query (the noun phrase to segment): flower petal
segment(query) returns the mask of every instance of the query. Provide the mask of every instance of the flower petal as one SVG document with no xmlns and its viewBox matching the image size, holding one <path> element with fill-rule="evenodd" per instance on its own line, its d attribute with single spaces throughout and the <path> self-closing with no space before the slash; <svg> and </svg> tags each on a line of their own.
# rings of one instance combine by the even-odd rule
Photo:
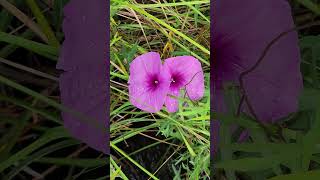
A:
<svg viewBox="0 0 320 180">
<path fill-rule="evenodd" d="M 177 111 L 178 111 L 179 106 L 179 102 L 177 98 L 172 98 L 174 97 L 167 96 L 165 101 L 165 105 L 167 109 L 168 112 L 173 113 Z M 169 94 L 175 97 L 179 97 L 179 89 L 170 89 L 168 93 Z"/>
<path fill-rule="evenodd" d="M 64 121 L 64 125 L 74 137 L 88 144 L 90 147 L 108 154 L 109 152 L 107 138 L 108 116 L 108 106 L 107 95 L 108 91 L 105 79 L 106 71 L 89 70 L 75 71 L 63 73 L 60 77 L 60 88 L 61 100 L 63 105 L 84 115 L 90 118 L 90 121 L 84 121 L 73 115 L 67 112 L 62 112 L 62 116 Z"/>
<path fill-rule="evenodd" d="M 130 67 L 130 75 L 128 83 L 129 83 L 129 98 L 131 103 L 138 108 L 151 113 L 158 112 L 162 107 L 164 103 L 166 95 L 169 89 L 170 83 L 170 76 L 167 69 L 162 66 L 160 56 L 158 53 L 150 52 L 137 57 L 131 62 Z M 154 90 L 150 90 L 148 86 L 148 78 L 153 75 L 157 76 L 159 82 L 158 86 Z"/>
<path fill-rule="evenodd" d="M 238 83 L 239 74 L 251 67 L 255 64 L 268 44 L 272 40 L 280 34 L 294 27 L 290 7 L 287 1 L 283 0 L 270 0 L 266 1 L 246 0 L 225 0 L 216 2 L 216 18 L 215 31 L 216 40 L 215 44 L 217 55 L 217 78 L 222 82 L 226 80 L 231 80 Z M 244 86 L 250 102 L 260 120 L 264 122 L 272 122 L 297 110 L 297 106 L 298 96 L 302 87 L 302 79 L 300 71 L 300 58 L 297 33 L 293 32 L 286 35 L 276 42 L 268 52 L 261 64 L 251 73 L 246 76 L 244 80 Z"/>
<path fill-rule="evenodd" d="M 186 86 L 187 93 L 188 97 L 192 100 L 198 100 L 202 98 L 204 94 L 204 75 L 202 70 L 201 63 L 195 58 L 191 56 L 176 56 L 178 57 L 174 57 L 166 59 L 164 64 L 169 70 L 170 74 L 178 73 L 182 75 L 184 80 L 183 86 Z"/>
<path fill-rule="evenodd" d="M 161 59 L 159 53 L 153 52 L 149 52 L 142 55 L 136 57 L 130 64 L 130 75 L 128 83 L 130 84 L 137 83 L 142 84 L 140 83 L 145 83 L 146 78 L 150 75 L 153 74 L 160 74 L 162 66 L 161 61 Z"/>
<path fill-rule="evenodd" d="M 64 15 L 63 30 L 65 37 L 61 50 L 57 68 L 66 71 L 61 75 L 59 80 L 62 104 L 87 116 L 93 121 L 85 122 L 67 112 L 62 112 L 62 116 L 64 121 L 64 125 L 69 131 L 72 136 L 89 145 L 90 147 L 108 154 L 110 153 L 109 149 L 108 134 L 107 128 L 109 123 L 109 108 L 108 93 L 109 82 L 107 73 L 109 69 L 107 65 L 108 39 L 108 30 L 106 27 L 109 11 L 108 6 L 106 1 L 94 0 L 72 0 L 64 7 Z"/>
<path fill-rule="evenodd" d="M 106 52 L 108 52 L 108 29 L 106 28 L 107 18 L 109 11 L 107 2 L 99 0 L 71 0 L 64 8 L 64 13 L 63 30 L 65 37 L 58 64 L 57 63 L 57 68 L 66 71 L 78 69 L 84 67 L 105 67 L 105 62 L 107 59 Z"/>
</svg>

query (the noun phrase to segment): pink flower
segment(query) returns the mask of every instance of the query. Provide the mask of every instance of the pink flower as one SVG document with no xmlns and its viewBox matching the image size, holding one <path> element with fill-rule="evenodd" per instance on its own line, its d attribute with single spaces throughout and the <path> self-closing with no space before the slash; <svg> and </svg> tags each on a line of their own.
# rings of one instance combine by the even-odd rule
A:
<svg viewBox="0 0 320 180">
<path fill-rule="evenodd" d="M 167 69 L 163 67 L 161 62 L 160 55 L 154 52 L 150 52 L 145 54 L 144 54 L 135 58 L 130 65 L 130 75 L 128 83 L 129 83 L 129 99 L 132 104 L 138 108 L 151 113 L 158 112 L 162 107 L 164 103 L 170 84 L 170 75 Z"/>
<path fill-rule="evenodd" d="M 168 93 L 173 96 L 178 97 L 180 96 L 180 88 L 186 87 L 186 96 L 192 100 L 198 100 L 202 98 L 204 93 L 204 77 L 202 69 L 201 64 L 197 59 L 191 56 L 177 56 L 179 57 L 174 57 L 166 59 L 164 65 L 169 71 L 171 78 L 171 82 L 170 87 Z M 169 112 L 176 112 L 178 109 L 178 99 L 167 96 L 165 102 L 166 107 Z"/>
<path fill-rule="evenodd" d="M 160 111 L 164 103 L 166 105 L 168 112 L 176 112 L 178 109 L 178 98 L 180 95 L 180 88 L 186 87 L 187 96 L 192 100 L 197 100 L 201 99 L 204 93 L 204 77 L 200 62 L 192 56 L 180 56 L 166 59 L 163 66 L 161 62 L 160 55 L 155 52 L 150 52 L 135 58 L 130 65 L 129 90 L 129 99 L 132 104 L 138 108 L 148 112 L 153 113 Z M 175 96 L 175 98 L 168 96 L 168 94 Z"/>
</svg>

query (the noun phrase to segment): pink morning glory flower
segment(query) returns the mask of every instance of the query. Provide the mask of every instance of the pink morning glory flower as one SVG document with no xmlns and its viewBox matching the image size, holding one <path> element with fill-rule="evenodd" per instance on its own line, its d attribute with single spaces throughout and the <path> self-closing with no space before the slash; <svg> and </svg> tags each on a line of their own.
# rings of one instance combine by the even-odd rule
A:
<svg viewBox="0 0 320 180">
<path fill-rule="evenodd" d="M 180 89 L 186 87 L 186 96 L 192 100 L 198 100 L 202 98 L 204 93 L 204 77 L 202 69 L 201 64 L 197 59 L 191 56 L 177 56 L 179 57 L 174 57 L 166 59 L 164 65 L 169 71 L 171 78 L 171 82 L 170 87 L 168 93 L 173 96 L 178 97 L 180 96 Z M 167 96 L 165 102 L 168 112 L 176 112 L 178 109 L 178 99 L 173 97 Z"/>
<path fill-rule="evenodd" d="M 148 112 L 153 113 L 160 111 L 164 103 L 170 84 L 170 75 L 167 69 L 163 67 L 159 54 L 155 52 L 150 52 L 139 56 L 134 59 L 130 65 L 130 75 L 128 83 L 129 83 L 129 99 L 132 104 L 138 108 Z"/>
<path fill-rule="evenodd" d="M 186 87 L 186 96 L 192 100 L 200 100 L 204 93 L 204 76 L 202 71 L 201 64 L 197 59 L 191 56 L 181 56 L 169 58 L 165 60 L 164 64 L 161 63 L 160 55 L 155 52 L 149 52 L 135 58 L 130 65 L 129 90 L 129 99 L 132 104 L 138 108 L 148 112 L 153 113 L 160 111 L 165 103 L 168 112 L 176 112 L 178 109 L 178 98 L 180 95 L 180 89 Z M 171 97 L 167 95 L 175 96 Z"/>
</svg>

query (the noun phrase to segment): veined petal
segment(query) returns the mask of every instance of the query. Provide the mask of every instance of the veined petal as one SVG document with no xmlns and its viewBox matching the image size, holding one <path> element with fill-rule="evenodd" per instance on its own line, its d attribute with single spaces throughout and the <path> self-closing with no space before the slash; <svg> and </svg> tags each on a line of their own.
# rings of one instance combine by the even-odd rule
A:
<svg viewBox="0 0 320 180">
<path fill-rule="evenodd" d="M 107 84 L 105 80 L 106 71 L 103 69 L 98 70 L 96 69 L 83 69 L 80 71 L 65 72 L 59 77 L 61 100 L 63 105 L 88 117 L 93 120 L 88 121 L 84 121 L 73 115 L 67 112 L 62 112 L 62 116 L 64 121 L 64 125 L 68 130 L 72 136 L 86 143 L 91 147 L 105 153 L 109 153 L 107 138 L 108 116 L 108 110 L 107 92 L 108 94 Z"/>
<path fill-rule="evenodd" d="M 168 112 L 172 113 L 178 111 L 179 105 L 179 100 L 177 99 L 179 96 L 179 89 L 171 88 L 168 93 L 168 95 L 171 95 L 175 97 L 175 98 L 168 96 L 167 96 L 165 101 L 165 105 L 168 111 Z"/>
<path fill-rule="evenodd" d="M 65 35 L 65 39 L 62 46 L 60 55 L 59 60 L 57 64 L 57 69 L 61 69 L 67 71 L 89 67 L 105 67 L 107 59 L 106 53 L 108 50 L 107 46 L 108 36 L 108 29 L 106 28 L 107 18 L 108 11 L 107 2 L 99 0 L 71 0 L 64 8 L 64 12 L 63 31 Z"/>
<path fill-rule="evenodd" d="M 137 57 L 134 59 L 130 65 L 129 90 L 129 99 L 132 104 L 138 108 L 148 112 L 153 113 L 160 111 L 164 103 L 170 84 L 170 76 L 167 69 L 162 66 L 160 56 L 158 53 L 150 52 Z"/>
<path fill-rule="evenodd" d="M 178 57 L 174 57 L 166 59 L 164 65 L 168 68 L 171 75 L 171 76 L 175 76 L 175 75 L 179 76 L 178 80 L 178 84 L 176 88 L 181 88 L 185 86 L 186 86 L 186 89 L 188 97 L 192 100 L 198 100 L 202 98 L 204 94 L 204 75 L 202 70 L 201 63 L 195 58 L 191 56 L 176 56 Z M 171 86 L 175 85 L 171 82 Z"/>
<path fill-rule="evenodd" d="M 135 83 L 135 84 L 139 83 L 137 84 L 145 83 L 147 77 L 148 78 L 150 75 L 155 74 L 159 74 L 161 71 L 162 65 L 161 61 L 160 54 L 155 52 L 150 52 L 146 53 L 136 57 L 130 64 L 130 75 L 128 83 L 131 84 Z"/>
<path fill-rule="evenodd" d="M 255 64 L 268 44 L 281 33 L 289 30 L 294 27 L 290 6 L 286 0 L 268 0 L 264 1 L 250 0 L 224 0 L 215 2 L 214 18 L 218 20 L 213 22 L 215 38 L 213 42 L 214 53 L 215 58 L 211 60 L 214 74 L 212 88 L 214 88 L 214 94 L 211 98 L 212 107 L 214 112 L 221 113 L 226 113 L 225 103 L 221 92 L 223 82 L 230 81 L 239 85 L 239 75 Z M 251 104 L 259 119 L 263 122 L 271 123 L 284 116 L 296 111 L 299 92 L 302 88 L 302 79 L 300 71 L 300 58 L 297 32 L 291 32 L 283 37 L 274 44 L 258 67 L 244 79 L 244 88 Z M 212 152 L 217 152 L 219 124 L 219 121 L 213 121 L 212 124 L 211 141 L 213 141 Z M 246 106 L 244 111 L 250 114 Z"/>
<path fill-rule="evenodd" d="M 60 76 L 59 81 L 62 104 L 92 119 L 90 122 L 84 122 L 71 114 L 66 112 L 62 112 L 62 117 L 64 121 L 64 125 L 73 137 L 80 140 L 93 148 L 108 154 L 110 153 L 107 130 L 109 115 L 108 89 L 109 85 L 108 74 L 109 69 L 107 65 L 108 61 L 106 52 L 108 52 L 108 30 L 106 27 L 109 11 L 106 1 L 94 0 L 72 0 L 64 7 L 64 15 L 63 30 L 65 39 L 61 48 L 59 60 L 57 64 L 57 68 L 66 71 Z"/>
<path fill-rule="evenodd" d="M 215 32 L 216 39 L 214 48 L 217 55 L 216 61 L 217 65 L 215 70 L 217 74 L 215 83 L 225 82 L 226 80 L 238 83 L 239 74 L 251 67 L 255 64 L 268 44 L 281 33 L 292 29 L 294 25 L 291 13 L 291 9 L 287 1 L 283 0 L 270 0 L 266 1 L 246 0 L 225 0 L 216 2 L 216 13 L 215 17 L 220 20 L 215 22 Z M 298 96 L 302 87 L 302 79 L 300 71 L 300 57 L 297 32 L 291 32 L 280 39 L 273 45 L 257 68 L 245 77 L 244 82 L 244 88 L 251 104 L 259 119 L 264 122 L 272 122 L 293 112 L 297 109 Z M 218 83 L 215 87 L 219 87 Z"/>
</svg>

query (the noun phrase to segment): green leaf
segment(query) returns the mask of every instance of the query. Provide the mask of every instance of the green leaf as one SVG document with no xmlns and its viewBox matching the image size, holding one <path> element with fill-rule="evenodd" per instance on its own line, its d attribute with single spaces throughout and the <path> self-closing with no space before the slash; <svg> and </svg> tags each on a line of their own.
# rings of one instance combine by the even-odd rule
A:
<svg viewBox="0 0 320 180">
<path fill-rule="evenodd" d="M 107 160 L 105 159 L 99 159 L 81 158 L 56 158 L 48 157 L 44 157 L 35 161 L 39 163 L 51 164 L 69 166 L 75 166 L 87 168 L 91 168 L 93 167 L 105 165 L 107 164 Z"/>
<path fill-rule="evenodd" d="M 222 168 L 227 170 L 244 171 L 258 171 L 262 170 L 271 169 L 275 164 L 280 162 L 281 161 L 289 160 L 280 155 L 276 155 L 274 156 L 264 157 L 258 158 L 260 157 L 256 157 L 244 158 L 236 160 L 229 160 L 221 162 L 216 163 L 215 166 L 217 168 Z"/>
<path fill-rule="evenodd" d="M 63 8 L 67 3 L 68 2 L 70 1 L 68 0 L 54 0 L 53 3 L 53 19 L 55 26 L 55 27 L 57 30 L 60 29 L 63 21 Z"/>
<path fill-rule="evenodd" d="M 225 121 L 223 122 L 229 125 L 235 124 L 240 126 L 241 127 L 251 130 L 252 129 L 262 129 L 262 127 L 256 122 L 249 117 L 244 115 L 238 117 L 233 115 L 228 114 L 224 114 L 213 112 L 211 112 L 212 116 L 213 119 L 217 119 L 221 121 Z"/>
<path fill-rule="evenodd" d="M 11 128 L 9 132 L 8 131 L 5 135 L 4 134 L 0 140 L 1 147 L 0 154 L 0 161 L 4 160 L 10 153 L 11 150 L 15 145 L 19 139 L 23 131 L 23 130 L 28 123 L 28 120 L 31 118 L 32 114 L 31 112 L 24 112 L 19 118 L 14 120 L 16 122 L 18 122 L 19 123 L 15 123 L 13 127 Z"/>
<path fill-rule="evenodd" d="M 15 52 L 15 50 L 20 46 L 13 44 L 9 44 L 7 45 L 0 50 L 0 57 L 5 58 L 7 57 L 14 52 Z M 31 30 L 27 29 L 26 31 L 19 35 L 21 37 L 27 39 L 32 39 L 35 35 Z"/>
<path fill-rule="evenodd" d="M 320 170 L 316 170 L 314 171 L 309 171 L 305 173 L 301 173 L 286 175 L 277 176 L 269 179 L 270 180 L 319 180 L 320 178 Z"/>
<path fill-rule="evenodd" d="M 48 146 L 36 152 L 31 155 L 26 157 L 23 161 L 19 163 L 19 165 L 12 169 L 8 174 L 5 179 L 9 180 L 13 178 L 25 167 L 33 162 L 38 160 L 41 157 L 61 149 L 75 145 L 80 144 L 80 142 L 72 139 L 68 139 Z M 69 162 L 71 161 L 67 158 L 63 158 L 66 162 L 66 159 L 68 159 L 67 162 Z M 88 163 L 87 161 L 86 163 Z"/>
<path fill-rule="evenodd" d="M 52 112 L 49 112 L 42 109 L 33 107 L 31 104 L 12 97 L 8 97 L 1 94 L 0 95 L 0 100 L 2 100 L 10 102 L 18 106 L 22 107 L 35 113 L 37 113 L 50 120 L 54 122 L 59 124 L 59 125 L 63 124 L 63 123 L 58 115 Z"/>
<path fill-rule="evenodd" d="M 313 2 L 310 0 L 297 0 L 298 2 L 306 7 L 312 11 L 317 15 L 320 15 L 320 8 L 319 4 L 317 4 Z"/>
<path fill-rule="evenodd" d="M 225 146 L 230 145 L 231 141 L 231 139 L 230 126 L 226 125 L 225 123 L 221 123 L 220 132 L 221 141 L 220 142 L 221 155 L 221 159 L 223 162 L 227 162 L 232 161 L 232 159 L 233 151 Z M 225 168 L 226 172 L 226 175 L 227 179 L 234 180 L 236 180 L 236 178 L 235 174 L 234 169 L 231 169 Z M 218 166 L 219 165 L 215 166 L 218 167 Z"/>
<path fill-rule="evenodd" d="M 7 31 L 9 28 L 10 24 L 14 18 L 7 10 L 8 9 L 3 8 L 0 13 L 0 17 L 1 21 L 0 22 L 0 31 Z M 14 3 L 17 8 L 21 7 L 23 0 L 9 0 L 9 2 Z"/>
<path fill-rule="evenodd" d="M 8 34 L 9 33 L 0 32 L 0 42 L 4 42 L 18 46 L 22 47 L 31 51 L 55 61 L 57 60 L 58 52 L 58 48 L 51 46 L 50 46 L 36 42 L 29 40 L 16 36 Z"/>
<path fill-rule="evenodd" d="M 41 137 L 37 140 L 20 151 L 11 156 L 7 159 L 1 162 L 0 163 L 0 172 L 1 172 L 9 167 L 13 165 L 22 159 L 27 157 L 28 155 L 36 150 L 42 146 L 54 140 L 66 137 L 69 137 L 69 135 L 64 128 L 65 127 L 57 127 L 49 130 Z"/>
<path fill-rule="evenodd" d="M 230 149 L 234 151 L 254 152 L 261 152 L 266 151 L 272 153 L 284 153 L 290 151 L 296 151 L 297 147 L 297 144 L 293 143 L 288 143 L 286 144 L 282 143 L 283 144 L 277 143 L 271 143 L 267 142 L 265 143 L 261 143 L 260 141 L 256 143 L 245 143 L 237 144 L 233 143 L 233 144 L 226 145 L 226 148 Z"/>
<path fill-rule="evenodd" d="M 311 128 L 305 136 L 303 137 L 302 142 L 302 146 L 303 152 L 301 153 L 302 159 L 302 163 L 304 164 L 305 168 L 306 169 L 307 169 L 309 164 L 312 157 L 313 151 L 315 146 L 318 142 L 320 138 L 320 130 L 319 132 L 320 126 L 320 101 L 318 101 L 316 108 L 317 106 L 317 108 L 314 113 L 313 123 L 311 126 Z"/>
<path fill-rule="evenodd" d="M 312 48 L 314 45 L 319 44 L 320 44 L 320 35 L 316 36 L 306 36 L 302 37 L 299 41 L 300 41 L 300 48 Z"/>
<path fill-rule="evenodd" d="M 35 17 L 36 17 L 37 21 L 45 35 L 47 36 L 49 45 L 56 47 L 58 47 L 60 46 L 59 42 L 56 38 L 54 33 L 51 28 L 45 17 L 38 6 L 35 0 L 26 0 L 27 3 Z"/>
<path fill-rule="evenodd" d="M 304 88 L 302 94 L 300 95 L 299 104 L 299 109 L 300 111 L 311 110 L 315 110 L 313 109 L 318 108 L 318 104 L 320 101 L 320 91 L 316 89 L 310 88 Z"/>
<path fill-rule="evenodd" d="M 62 111 L 69 113 L 80 120 L 87 123 L 89 125 L 90 125 L 98 130 L 105 132 L 109 131 L 106 128 L 106 127 L 101 126 L 96 120 L 91 117 L 89 117 L 81 112 L 79 112 L 77 111 L 62 105 L 55 101 L 41 94 L 23 86 L 7 78 L 0 75 L 0 82 L 4 84 L 14 88 L 31 96 L 37 99 L 47 103 L 47 104 L 56 108 Z"/>
</svg>

